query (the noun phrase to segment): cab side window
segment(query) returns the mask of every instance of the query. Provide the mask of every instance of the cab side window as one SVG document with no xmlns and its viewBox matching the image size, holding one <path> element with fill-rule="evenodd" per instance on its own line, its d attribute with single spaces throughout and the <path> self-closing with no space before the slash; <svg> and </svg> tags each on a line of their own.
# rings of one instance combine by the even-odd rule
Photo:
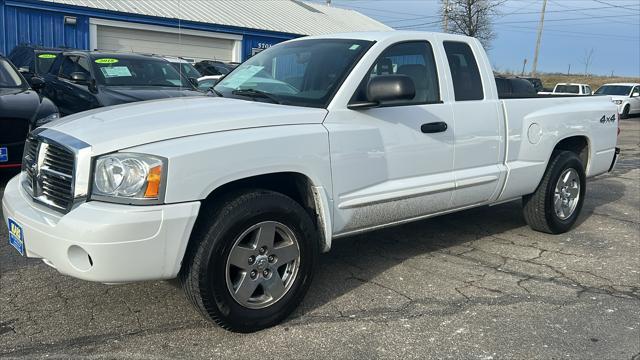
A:
<svg viewBox="0 0 640 360">
<path fill-rule="evenodd" d="M 393 75 L 404 75 L 410 77 L 414 84 L 416 90 L 416 94 L 413 99 L 406 101 L 401 101 L 396 105 L 409 105 L 435 103 L 440 101 L 439 84 L 436 65 L 431 44 L 425 41 L 413 41 L 393 45 L 386 49 L 378 58 L 360 85 L 350 102 L 367 102 L 366 89 L 368 84 L 371 79 L 378 76 Z"/>
<path fill-rule="evenodd" d="M 452 77 L 456 101 L 482 100 L 484 97 L 481 78 L 475 57 L 470 47 L 467 43 L 461 42 L 445 41 L 443 43 Z"/>
</svg>

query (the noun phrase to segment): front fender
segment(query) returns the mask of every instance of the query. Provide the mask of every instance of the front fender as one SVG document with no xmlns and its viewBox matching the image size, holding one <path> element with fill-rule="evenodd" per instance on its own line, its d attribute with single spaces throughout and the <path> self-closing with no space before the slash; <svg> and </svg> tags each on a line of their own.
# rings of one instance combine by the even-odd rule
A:
<svg viewBox="0 0 640 360">
<path fill-rule="evenodd" d="M 203 200 L 213 191 L 224 184 L 249 177 L 280 172 L 293 172 L 305 175 L 317 186 L 323 186 L 328 194 L 332 194 L 328 134 L 326 128 L 320 124 L 306 124 L 252 128 L 218 132 L 173 139 L 135 147 L 122 151 L 133 151 L 158 155 L 168 158 L 168 172 L 165 202 L 170 203 Z"/>
</svg>

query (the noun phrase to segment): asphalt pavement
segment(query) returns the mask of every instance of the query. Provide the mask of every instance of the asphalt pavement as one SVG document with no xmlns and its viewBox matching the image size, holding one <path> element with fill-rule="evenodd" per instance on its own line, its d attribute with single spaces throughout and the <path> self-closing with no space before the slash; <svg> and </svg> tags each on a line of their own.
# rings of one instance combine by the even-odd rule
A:
<svg viewBox="0 0 640 360">
<path fill-rule="evenodd" d="M 554 236 L 531 231 L 524 222 L 518 202 L 479 208 L 336 241 L 331 252 L 322 256 L 318 274 L 301 307 L 281 325 L 254 334 L 236 334 L 221 329 L 203 319 L 192 308 L 175 282 L 149 282 L 112 286 L 82 281 L 61 275 L 38 260 L 22 258 L 7 242 L 7 227 L 0 225 L 0 358 L 175 359 L 374 359 L 378 358 L 501 359 L 640 359 L 640 118 L 622 121 L 619 141 L 623 154 L 614 172 L 589 181 L 583 211 L 576 227 L 568 233 Z M 0 195 L 8 178 L 0 178 Z"/>
</svg>

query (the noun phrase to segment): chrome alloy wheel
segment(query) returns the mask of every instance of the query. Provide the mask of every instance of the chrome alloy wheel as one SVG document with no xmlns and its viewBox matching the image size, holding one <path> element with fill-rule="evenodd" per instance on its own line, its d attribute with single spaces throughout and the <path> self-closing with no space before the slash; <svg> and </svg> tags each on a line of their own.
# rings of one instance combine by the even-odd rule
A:
<svg viewBox="0 0 640 360">
<path fill-rule="evenodd" d="M 564 220 L 570 217 L 574 212 L 579 202 L 580 196 L 580 178 L 578 172 L 572 168 L 568 168 L 561 174 L 555 187 L 554 198 L 554 210 L 559 219 Z"/>
<path fill-rule="evenodd" d="M 278 301 L 289 291 L 296 279 L 300 263 L 300 251 L 298 241 L 292 230 L 284 224 L 273 221 L 267 221 L 253 225 L 245 231 L 236 239 L 227 259 L 226 266 L 226 281 L 227 287 L 234 300 L 243 306 L 253 309 L 259 309 L 272 305 Z"/>
</svg>

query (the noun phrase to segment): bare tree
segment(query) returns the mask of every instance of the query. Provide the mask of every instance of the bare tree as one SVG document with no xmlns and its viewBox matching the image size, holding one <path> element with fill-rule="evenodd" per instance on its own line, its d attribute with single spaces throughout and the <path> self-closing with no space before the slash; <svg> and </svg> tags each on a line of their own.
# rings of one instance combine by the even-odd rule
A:
<svg viewBox="0 0 640 360">
<path fill-rule="evenodd" d="M 585 68 L 584 75 L 585 77 L 589 76 L 589 66 L 591 65 L 593 56 L 594 50 L 592 47 L 589 51 L 585 49 L 583 59 L 582 57 L 581 63 L 584 64 Z"/>
<path fill-rule="evenodd" d="M 441 14 L 445 20 L 446 30 L 448 32 L 470 36 L 479 39 L 485 48 L 489 49 L 491 41 L 495 38 L 495 34 L 493 30 L 492 21 L 499 13 L 498 8 L 507 0 L 441 0 L 442 5 L 441 10 Z"/>
</svg>

